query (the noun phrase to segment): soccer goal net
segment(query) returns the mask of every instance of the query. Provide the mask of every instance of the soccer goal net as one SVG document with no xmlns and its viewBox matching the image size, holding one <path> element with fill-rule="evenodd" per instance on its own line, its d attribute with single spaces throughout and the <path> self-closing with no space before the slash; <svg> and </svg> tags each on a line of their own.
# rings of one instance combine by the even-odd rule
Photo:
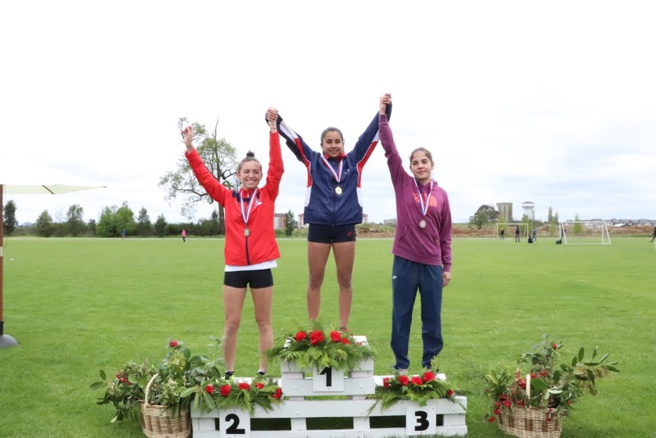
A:
<svg viewBox="0 0 656 438">
<path fill-rule="evenodd" d="M 520 237 L 526 239 L 528 238 L 529 234 L 529 223 L 496 223 L 496 238 L 499 239 L 514 239 L 516 234 L 516 228 L 519 227 L 520 231 Z"/>
<path fill-rule="evenodd" d="M 610 245 L 611 241 L 607 223 L 604 221 L 598 221 L 591 220 L 587 221 L 575 221 L 561 222 L 559 225 L 559 234 L 562 244 L 593 244 Z"/>
</svg>

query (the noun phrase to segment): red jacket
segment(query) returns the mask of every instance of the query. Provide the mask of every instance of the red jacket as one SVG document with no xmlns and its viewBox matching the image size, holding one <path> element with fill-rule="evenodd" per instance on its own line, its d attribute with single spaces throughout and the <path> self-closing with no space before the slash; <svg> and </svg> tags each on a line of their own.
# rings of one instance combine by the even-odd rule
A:
<svg viewBox="0 0 656 438">
<path fill-rule="evenodd" d="M 240 204 L 241 196 L 247 198 L 253 195 L 253 191 L 239 190 L 230 190 L 219 182 L 208 170 L 196 150 L 190 153 L 185 153 L 191 167 L 199 182 L 205 189 L 211 198 L 215 200 L 224 207 L 226 231 L 224 254 L 226 264 L 233 266 L 247 266 L 277 259 L 281 256 L 275 239 L 274 224 L 275 201 L 279 191 L 279 186 L 284 170 L 281 154 L 279 137 L 278 132 L 270 133 L 270 153 L 269 166 L 266 176 L 266 183 L 257 193 L 248 221 L 249 236 L 245 236 L 244 231 L 246 227 L 242 218 Z"/>
</svg>

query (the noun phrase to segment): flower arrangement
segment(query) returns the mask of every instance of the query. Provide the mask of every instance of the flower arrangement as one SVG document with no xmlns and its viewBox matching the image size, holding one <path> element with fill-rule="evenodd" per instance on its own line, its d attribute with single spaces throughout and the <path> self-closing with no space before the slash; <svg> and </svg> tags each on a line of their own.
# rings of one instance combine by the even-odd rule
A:
<svg viewBox="0 0 656 438">
<path fill-rule="evenodd" d="M 428 401 L 434 399 L 445 398 L 453 402 L 458 402 L 455 398 L 459 390 L 453 387 L 445 380 L 439 379 L 433 371 L 425 371 L 422 376 L 416 375 L 410 376 L 396 373 L 392 376 L 384 377 L 382 386 L 377 386 L 373 397 L 378 400 L 377 403 L 372 406 L 371 411 L 380 401 L 382 409 L 386 409 L 401 400 L 408 400 L 416 402 L 421 406 L 425 406 Z"/>
<path fill-rule="evenodd" d="M 328 367 L 338 370 L 352 370 L 357 368 L 360 362 L 374 357 L 374 350 L 368 345 L 358 341 L 352 334 L 346 331 L 331 330 L 325 331 L 319 322 L 314 321 L 310 329 L 300 329 L 295 333 L 288 333 L 279 339 L 273 347 L 267 353 L 269 360 L 280 359 L 289 362 L 294 361 L 300 369 L 313 368 L 320 370 Z"/>
<path fill-rule="evenodd" d="M 97 403 L 98 405 L 112 404 L 116 412 L 112 422 L 128 418 L 139 419 L 139 407 L 145 402 L 145 390 L 150 380 L 154 377 L 150 387 L 148 403 L 167 407 L 174 416 L 178 416 L 182 409 L 188 408 L 192 401 L 192 395 L 187 389 L 204 381 L 222 376 L 219 368 L 223 366 L 222 358 L 217 354 L 220 347 L 220 340 L 211 338 L 217 351 L 212 359 L 205 356 L 191 356 L 190 350 L 184 346 L 181 341 L 171 339 L 167 341 L 166 348 L 167 352 L 160 362 L 153 364 L 147 359 L 140 363 L 129 361 L 119 369 L 115 375 L 107 375 L 104 370 L 100 370 L 101 381 L 96 382 L 91 385 L 91 389 L 95 390 L 104 389 L 104 393 Z"/>
<path fill-rule="evenodd" d="M 587 393 L 597 395 L 596 380 L 605 377 L 610 372 L 619 372 L 616 366 L 617 362 L 606 362 L 609 353 L 597 359 L 597 348 L 593 349 L 592 358 L 585 360 L 585 349 L 581 348 L 576 356 L 568 363 L 559 362 L 564 344 L 557 342 L 550 342 L 547 335 L 543 335 L 542 342 L 533 346 L 531 351 L 522 354 L 518 360 L 518 366 L 514 373 L 503 370 L 492 372 L 484 376 L 488 386 L 485 393 L 493 400 L 492 412 L 485 417 L 492 423 L 503 415 L 512 415 L 519 408 L 526 408 L 541 411 L 546 422 L 557 422 L 561 418 L 567 416 L 577 399 Z"/>
<path fill-rule="evenodd" d="M 277 379 L 260 377 L 254 379 L 250 382 L 242 381 L 232 378 L 228 380 L 218 377 L 205 380 L 194 386 L 183 391 L 182 396 L 194 396 L 194 407 L 206 412 L 216 408 L 239 408 L 252 414 L 255 406 L 260 406 L 265 410 L 271 410 L 274 404 L 282 401 L 282 390 L 278 384 Z"/>
</svg>

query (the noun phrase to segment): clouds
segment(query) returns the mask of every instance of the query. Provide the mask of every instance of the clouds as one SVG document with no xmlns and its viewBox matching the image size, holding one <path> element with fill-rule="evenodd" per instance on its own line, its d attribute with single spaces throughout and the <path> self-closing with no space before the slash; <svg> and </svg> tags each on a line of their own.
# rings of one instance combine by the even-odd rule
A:
<svg viewBox="0 0 656 438">
<path fill-rule="evenodd" d="M 219 120 L 218 132 L 244 155 L 250 148 L 266 165 L 268 133 L 262 117 L 267 107 L 275 105 L 286 120 L 314 146 L 326 125 L 343 129 L 349 147 L 376 113 L 379 95 L 391 91 L 395 102 L 391 126 L 403 158 L 420 145 L 432 150 L 436 160 L 435 179 L 448 191 L 455 221 L 466 221 L 481 204 L 503 202 L 536 202 L 536 216 L 545 220 L 549 205 L 564 219 L 574 217 L 655 217 L 654 168 L 656 69 L 649 55 L 656 33 L 651 23 L 656 9 L 649 1 L 608 2 L 570 1 L 544 5 L 524 2 L 412 3 L 367 0 L 358 2 L 335 1 L 323 8 L 303 1 L 275 2 L 77 2 L 71 1 L 4 4 L 0 37 L 7 42 L 0 50 L 6 65 L 0 83 L 2 97 L 0 118 L 5 133 L 0 160 L 0 179 L 5 183 L 43 183 L 107 185 L 108 189 L 52 199 L 6 196 L 16 201 L 18 221 L 33 221 L 44 208 L 66 210 L 73 202 L 84 206 L 86 219 L 98 217 L 102 207 L 127 203 L 135 212 L 145 206 L 153 219 L 163 213 L 169 221 L 181 220 L 178 203 L 168 207 L 157 184 L 162 174 L 174 169 L 184 149 L 175 124 L 183 115 L 210 128 Z M 364 209 L 376 223 L 396 215 L 383 150 L 375 151 L 363 174 Z M 302 212 L 305 180 L 304 167 L 283 150 L 286 169 L 276 210 Z M 199 208 L 197 217 L 209 216 L 210 207 Z"/>
</svg>

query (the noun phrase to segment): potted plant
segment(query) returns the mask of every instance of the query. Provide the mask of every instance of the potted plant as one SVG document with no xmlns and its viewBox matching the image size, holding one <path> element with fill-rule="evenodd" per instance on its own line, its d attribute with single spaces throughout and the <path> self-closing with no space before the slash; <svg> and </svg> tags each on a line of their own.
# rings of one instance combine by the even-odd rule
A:
<svg viewBox="0 0 656 438">
<path fill-rule="evenodd" d="M 368 344 L 358 341 L 350 332 L 334 330 L 324 330 L 323 326 L 317 321 L 313 321 L 309 329 L 300 328 L 295 332 L 287 333 L 277 340 L 272 349 L 267 352 L 268 360 L 277 359 L 286 362 L 294 362 L 299 369 L 303 370 L 309 368 L 320 370 L 327 368 L 332 368 L 336 370 L 352 370 L 357 369 L 359 363 L 368 359 L 373 359 L 374 351 Z"/>
<path fill-rule="evenodd" d="M 221 376 L 222 359 L 219 355 L 220 340 L 212 338 L 217 350 L 212 359 L 206 356 L 192 356 L 190 351 L 181 341 L 170 339 L 167 343 L 165 356 L 158 362 L 153 364 L 147 359 L 142 362 L 129 361 L 112 376 L 100 370 L 101 381 L 91 384 L 93 390 L 104 389 L 104 394 L 96 404 L 113 404 L 116 413 L 112 422 L 130 418 L 137 419 L 141 416 L 144 433 L 149 436 L 159 436 L 158 430 L 169 429 L 169 433 L 187 437 L 191 431 L 189 412 L 194 392 L 189 389 Z"/>
<path fill-rule="evenodd" d="M 550 342 L 547 335 L 543 335 L 542 341 L 534 346 L 530 351 L 522 354 L 517 361 L 518 365 L 514 372 L 510 372 L 505 369 L 494 371 L 484 376 L 488 386 L 485 393 L 492 399 L 492 410 L 486 417 L 489 422 L 497 422 L 503 432 L 511 435 L 525 437 L 558 437 L 562 430 L 561 419 L 569 414 L 578 398 L 587 393 L 597 395 L 596 381 L 611 372 L 619 372 L 616 366 L 617 362 L 607 362 L 609 353 L 597 359 L 597 348 L 594 349 L 590 359 L 586 360 L 584 348 L 580 348 L 578 353 L 570 362 L 559 362 L 564 343 Z"/>
<path fill-rule="evenodd" d="M 231 378 L 227 380 L 219 376 L 205 379 L 182 392 L 183 397 L 193 397 L 193 407 L 202 412 L 208 412 L 216 408 L 221 409 L 239 409 L 253 413 L 255 406 L 259 406 L 266 410 L 272 409 L 274 404 L 282 402 L 282 390 L 278 384 L 278 380 L 274 378 L 256 377 L 250 381 Z"/>
</svg>

